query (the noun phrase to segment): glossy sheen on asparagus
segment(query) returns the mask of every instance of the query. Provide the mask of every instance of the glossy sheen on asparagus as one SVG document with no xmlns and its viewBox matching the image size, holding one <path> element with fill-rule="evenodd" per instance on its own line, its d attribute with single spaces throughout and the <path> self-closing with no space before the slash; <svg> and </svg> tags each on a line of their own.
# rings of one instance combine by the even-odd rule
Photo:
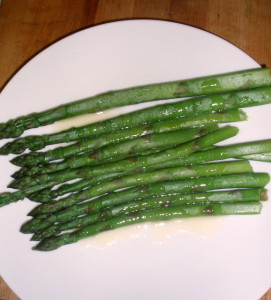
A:
<svg viewBox="0 0 271 300">
<path fill-rule="evenodd" d="M 179 157 L 188 155 L 194 152 L 199 151 L 221 141 L 236 135 L 238 131 L 237 127 L 226 126 L 214 132 L 208 134 L 204 136 L 170 149 L 153 154 L 134 157 L 111 163 L 111 168 L 114 163 L 115 170 L 110 171 L 115 173 L 131 171 L 141 168 L 144 168 L 159 163 L 168 161 Z M 27 188 L 40 183 L 49 181 L 58 184 L 69 180 L 81 178 L 89 178 L 98 174 L 93 174 L 92 168 L 88 167 L 64 170 L 54 173 L 44 174 L 34 177 L 25 177 L 21 179 L 15 180 L 8 187 L 23 189 Z"/>
<path fill-rule="evenodd" d="M 146 151 L 152 153 L 165 150 L 200 137 L 219 129 L 217 125 L 213 127 L 201 128 L 200 127 L 187 129 L 186 131 L 182 130 L 178 130 L 169 132 L 146 135 L 129 141 L 116 144 L 112 144 L 101 148 L 96 151 L 92 151 L 63 160 L 59 162 L 51 163 L 43 165 L 22 168 L 12 175 L 13 178 L 19 178 L 25 176 L 30 176 L 36 174 L 41 174 L 54 172 L 70 168 L 77 168 L 105 163 L 113 160 L 126 158 L 142 154 Z"/>
<path fill-rule="evenodd" d="M 66 104 L 38 113 L 33 113 L 27 116 L 23 116 L 0 124 L 0 138 L 16 137 L 22 134 L 25 130 L 43 125 L 50 124 L 58 120 L 74 116 L 91 112 L 97 112 L 109 108 L 133 104 L 162 99 L 167 99 L 192 96 L 197 95 L 216 93 L 231 90 L 250 88 L 271 84 L 269 69 L 265 68 L 257 68 L 259 69 L 247 70 L 224 74 L 219 74 L 211 76 L 171 82 L 161 83 L 135 87 L 127 89 L 109 92 L 84 99 Z"/>
<path fill-rule="evenodd" d="M 39 193 L 45 189 L 46 190 L 48 189 L 46 188 L 51 188 L 56 184 L 53 182 L 46 182 L 41 184 L 32 186 L 28 188 L 14 192 L 6 192 L 0 193 L 0 207 L 11 203 L 16 202 L 32 195 L 37 195 L 36 193 L 41 194 Z M 119 176 L 124 174 L 122 173 L 112 173 L 108 174 L 105 174 L 91 178 L 93 179 L 88 181 L 89 185 L 106 180 L 107 180 L 118 177 Z M 38 197 L 38 202 L 49 202 L 47 201 L 49 200 L 43 201 L 43 198 Z M 33 196 L 32 202 L 33 201 L 35 201 Z"/>
<path fill-rule="evenodd" d="M 267 159 L 266 152 L 271 151 L 271 140 L 266 140 L 262 141 L 259 141 L 243 143 L 217 147 L 212 149 L 193 153 L 190 155 L 183 157 L 149 166 L 144 169 L 138 169 L 135 171 L 140 172 L 149 171 L 158 169 L 174 167 L 207 162 L 217 160 L 221 160 L 238 157 L 239 158 L 254 160 Z M 91 183 L 87 179 L 83 179 L 75 183 L 63 185 L 58 188 L 53 190 L 49 189 L 44 189 L 40 192 L 29 195 L 29 199 L 39 202 L 44 202 L 52 200 L 59 196 L 65 195 L 67 193 L 79 191 L 91 185 Z M 115 170 L 114 164 L 110 163 L 102 166 L 98 166 L 91 168 L 92 175 L 99 174 L 109 173 Z"/>
<path fill-rule="evenodd" d="M 245 174 L 236 174 L 216 176 L 210 176 L 206 181 L 206 177 L 198 178 L 193 178 L 149 184 L 120 191 L 111 193 L 90 201 L 85 208 L 88 213 L 97 211 L 106 207 L 120 204 L 137 199 L 142 199 L 155 196 L 172 194 L 185 193 L 205 192 L 209 190 L 239 188 L 263 188 L 269 183 L 270 177 L 268 173 L 247 173 Z M 75 205 L 67 209 L 69 214 L 70 210 L 77 210 L 78 205 Z M 36 207 L 28 214 L 31 216 L 35 216 Z M 44 219 L 44 215 L 38 216 Z M 65 214 L 66 210 L 61 211 Z"/>
<path fill-rule="evenodd" d="M 179 128 L 183 128 L 183 124 L 182 119 L 176 120 L 166 121 L 174 131 L 165 133 L 144 136 L 131 141 L 110 145 L 103 147 L 92 153 L 88 153 L 72 157 L 72 158 L 59 162 L 39 166 L 30 168 L 23 168 L 12 176 L 18 178 L 26 175 L 30 176 L 38 173 L 39 174 L 49 173 L 70 168 L 77 168 L 105 163 L 111 160 L 135 156 L 141 154 L 145 151 L 148 150 L 152 152 L 156 152 L 170 148 L 181 144 L 186 141 L 182 137 L 184 131 L 178 131 Z M 196 118 L 195 126 L 215 124 L 216 123 L 226 123 L 246 120 L 246 114 L 239 110 L 232 111 L 221 113 L 216 113 L 198 116 Z M 197 137 L 193 136 L 187 140 L 187 142 Z M 158 127 L 161 127 L 158 122 Z"/>
<path fill-rule="evenodd" d="M 41 175 L 34 178 L 30 177 L 26 177 L 22 179 L 16 180 L 10 184 L 10 187 L 22 189 L 16 192 L 5 192 L 0 195 L 0 205 L 2 206 L 22 199 L 27 196 L 33 201 L 42 202 L 48 202 L 48 196 L 47 194 L 48 190 L 46 190 L 45 197 L 41 191 L 46 188 L 50 188 L 60 183 L 74 179 L 84 178 L 87 179 L 87 188 L 93 184 L 110 178 L 114 178 L 129 173 L 137 173 L 137 169 L 141 169 L 136 165 L 141 165 L 142 170 L 147 169 L 150 167 L 152 160 L 154 163 L 157 159 L 168 160 L 173 155 L 184 155 L 196 151 L 202 147 L 204 148 L 210 146 L 210 145 L 235 135 L 238 131 L 238 129 L 234 127 L 228 126 L 218 130 L 215 132 L 208 135 L 192 141 L 175 148 L 164 151 L 161 153 L 157 153 L 158 156 L 152 155 L 144 156 L 133 159 L 127 159 L 113 163 L 118 171 L 114 173 L 113 169 L 108 172 L 103 169 L 104 165 L 101 165 L 102 169 L 98 168 L 93 172 L 93 168 L 88 167 L 69 170 L 66 170 L 50 174 Z M 79 187 L 84 188 L 80 183 L 75 185 L 77 189 Z"/>
<path fill-rule="evenodd" d="M 209 112 L 219 112 L 232 109 L 247 107 L 271 103 L 271 86 L 257 88 L 224 94 L 206 96 L 199 98 L 195 98 L 184 101 L 157 106 L 130 113 L 122 116 L 77 128 L 73 128 L 59 133 L 46 135 L 30 136 L 20 138 L 6 144 L 0 148 L 0 154 L 16 153 L 17 154 L 22 153 L 25 149 L 36 150 L 41 149 L 48 145 L 88 138 L 106 133 L 113 132 L 148 123 L 151 123 L 168 119 L 172 119 L 178 117 L 186 117 Z"/>
<path fill-rule="evenodd" d="M 267 173 L 248 173 L 244 174 L 236 174 L 216 176 L 210 176 L 207 181 L 205 177 L 184 179 L 180 180 L 145 185 L 107 194 L 95 199 L 90 200 L 81 204 L 77 204 L 52 214 L 45 214 L 35 215 L 35 208 L 28 214 L 35 217 L 22 225 L 21 231 L 25 233 L 30 233 L 46 227 L 57 220 L 66 220 L 71 217 L 75 217 L 84 214 L 92 214 L 109 207 L 126 203 L 136 200 L 140 200 L 152 197 L 160 197 L 170 195 L 197 193 L 220 189 L 249 189 L 264 188 L 269 182 L 270 178 Z"/>
<path fill-rule="evenodd" d="M 174 168 L 157 170 L 152 172 L 142 173 L 125 176 L 104 182 L 93 186 L 78 193 L 72 194 L 69 196 L 50 203 L 42 204 L 35 209 L 35 214 L 51 213 L 83 201 L 118 189 L 141 185 L 151 183 L 175 180 L 192 177 L 202 177 L 216 175 L 230 174 L 251 172 L 252 169 L 248 161 L 231 161 L 227 162 L 213 163 L 208 164 Z"/>
<path fill-rule="evenodd" d="M 17 192 L 6 192 L 0 193 L 0 207 L 4 206 L 17 201 L 20 200 L 22 200 L 29 195 L 41 190 L 50 187 L 52 187 L 52 184 L 49 182 L 46 183 L 30 187 L 29 189 L 16 191 Z"/>
<path fill-rule="evenodd" d="M 59 223 L 62 221 L 57 221 L 57 224 L 47 227 L 43 230 L 36 231 L 36 233 L 32 236 L 31 240 L 38 241 L 59 234 L 63 231 L 82 228 L 89 225 L 118 216 L 130 214 L 134 212 L 145 210 L 154 209 L 158 207 L 165 208 L 189 204 L 192 205 L 215 203 L 260 201 L 266 199 L 266 191 L 258 189 L 249 189 L 245 190 L 241 190 L 214 192 L 173 195 L 134 201 L 108 208 L 97 213 L 89 214 L 74 218 L 70 217 L 65 223 Z"/>
<path fill-rule="evenodd" d="M 17 156 L 11 160 L 11 164 L 12 163 L 19 166 L 28 166 L 47 163 L 51 161 L 67 158 L 81 153 L 90 152 L 105 146 L 112 144 L 117 144 L 130 141 L 132 142 L 135 139 L 146 136 L 153 134 L 163 133 L 168 131 L 170 132 L 174 130 L 167 126 L 163 127 L 164 122 L 160 122 L 160 126 L 156 129 L 155 124 L 144 125 L 108 134 L 103 134 L 95 138 L 87 139 L 78 142 L 74 144 L 68 146 L 58 147 L 54 149 L 42 152 L 32 152 L 18 156 Z M 205 132 L 214 131 L 212 130 L 218 129 L 218 125 L 212 125 L 208 126 L 191 128 L 185 128 L 182 132 L 182 137 L 184 142 L 189 141 L 191 136 L 195 137 L 199 137 L 205 134 Z"/>
<path fill-rule="evenodd" d="M 81 239 L 106 231 L 129 225 L 152 221 L 169 220 L 179 218 L 200 216 L 221 215 L 230 215 L 253 214 L 258 214 L 261 212 L 262 206 L 261 202 L 257 201 L 253 202 L 242 202 L 237 204 L 227 203 L 198 204 L 192 205 L 183 205 L 175 207 L 158 208 L 150 210 L 133 212 L 129 215 L 120 216 L 99 222 L 95 224 L 87 226 L 73 232 L 47 238 L 40 242 L 34 249 L 44 251 L 49 251 L 54 250 L 64 245 L 77 242 Z"/>
<path fill-rule="evenodd" d="M 112 193 L 78 205 L 74 205 L 68 208 L 52 214 L 47 214 L 39 215 L 22 225 L 21 231 L 25 233 L 38 232 L 57 221 L 66 220 L 70 218 L 85 214 L 92 214 L 109 207 L 126 203 L 129 203 L 136 200 L 140 200 L 152 197 L 158 197 L 181 194 L 182 193 L 200 193 L 213 190 L 228 189 L 242 189 L 242 193 L 246 189 L 263 188 L 270 182 L 270 176 L 266 173 L 256 173 L 252 173 L 224 175 L 220 176 L 210 176 L 206 181 L 206 177 L 185 179 L 177 181 L 162 182 L 140 186 Z M 266 200 L 264 197 L 265 193 L 264 189 L 261 195 L 261 200 Z M 230 197 L 234 198 L 234 190 Z M 28 215 L 35 215 L 34 211 Z M 216 196 L 214 199 L 218 199 Z"/>
<path fill-rule="evenodd" d="M 91 205 L 91 201 L 84 203 L 78 205 L 48 216 L 48 218 L 44 218 L 43 216 L 32 219 L 23 225 L 20 232 L 29 233 L 37 233 L 31 240 L 38 240 L 61 233 L 63 231 L 81 227 L 92 224 L 99 221 L 123 214 L 131 213 L 133 211 L 147 209 L 152 209 L 158 205 L 162 207 L 177 206 L 183 204 L 187 204 L 218 203 L 227 202 L 250 201 L 259 201 L 266 200 L 267 195 L 265 189 L 240 189 L 238 190 L 216 191 L 212 191 L 201 193 L 166 195 L 150 198 L 145 198 L 141 200 L 133 199 L 133 201 L 119 203 L 116 205 L 109 205 L 97 211 L 89 210 L 87 207 Z"/>
<path fill-rule="evenodd" d="M 243 143 L 235 144 L 224 146 L 217 146 L 211 149 L 197 152 L 185 157 L 180 157 L 176 159 L 167 162 L 166 165 L 168 167 L 179 165 L 187 165 L 197 163 L 201 163 L 210 161 L 215 160 L 221 160 L 238 157 L 239 158 L 249 159 L 250 158 L 255 157 L 255 155 L 271 151 L 271 140 L 263 140 L 261 141 L 256 141 Z M 156 168 L 163 168 L 165 164 L 161 163 L 155 165 Z"/>
<path fill-rule="evenodd" d="M 267 152 L 265 153 L 250 154 L 242 156 L 243 159 L 253 160 L 256 161 L 271 162 L 271 152 Z M 271 151 L 271 147 L 270 150 Z"/>
</svg>

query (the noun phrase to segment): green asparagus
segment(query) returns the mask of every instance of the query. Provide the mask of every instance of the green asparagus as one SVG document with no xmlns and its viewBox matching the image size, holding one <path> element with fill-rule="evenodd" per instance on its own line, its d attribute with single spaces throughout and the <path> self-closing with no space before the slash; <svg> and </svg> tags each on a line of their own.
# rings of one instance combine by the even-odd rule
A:
<svg viewBox="0 0 271 300">
<path fill-rule="evenodd" d="M 256 161 L 271 162 L 271 152 L 266 152 L 268 153 L 260 153 L 245 155 L 241 157 L 244 159 L 252 160 Z M 237 157 L 240 158 L 240 156 Z"/>
<path fill-rule="evenodd" d="M 55 134 L 32 136 L 27 136 L 8 143 L 0 148 L 0 154 L 6 154 L 13 153 L 18 154 L 29 148 L 31 150 L 36 150 L 41 149 L 48 145 L 66 142 L 76 141 L 80 139 L 96 136 L 106 133 L 116 132 L 115 131 L 150 123 L 178 117 L 186 117 L 209 112 L 219 112 L 227 110 L 247 107 L 271 103 L 271 86 L 268 86 L 225 94 L 219 94 L 186 100 L 180 102 L 161 105 L 137 111 L 111 119 L 77 128 L 72 128 Z"/>
<path fill-rule="evenodd" d="M 172 167 L 178 165 L 186 165 L 211 161 L 218 160 L 222 160 L 232 158 L 243 158 L 245 159 L 252 158 L 252 156 L 270 151 L 271 153 L 271 140 L 261 140 L 263 141 L 258 141 L 242 143 L 223 146 L 217 146 L 211 149 L 203 151 L 196 152 L 192 154 L 185 157 L 180 157 L 176 159 L 167 162 L 165 167 Z M 165 165 L 164 163 L 160 163 L 153 166 L 158 169 L 164 167 Z"/>
<path fill-rule="evenodd" d="M 20 200 L 22 200 L 29 195 L 34 193 L 40 190 L 45 189 L 49 187 L 52 187 L 52 184 L 49 182 L 30 187 L 29 189 L 21 190 L 14 192 L 6 192 L 0 193 L 0 207 L 4 206 L 17 201 Z"/>
<path fill-rule="evenodd" d="M 247 173 L 245 174 L 236 174 L 216 176 L 211 176 L 207 179 L 206 177 L 198 178 L 192 178 L 176 181 L 162 182 L 135 187 L 116 192 L 111 193 L 78 205 L 74 205 L 68 208 L 53 214 L 50 221 L 55 222 L 54 216 L 61 218 L 67 216 L 69 218 L 76 215 L 77 208 L 80 216 L 83 213 L 94 213 L 107 207 L 126 203 L 130 201 L 153 197 L 175 194 L 186 193 L 194 193 L 205 192 L 211 190 L 223 189 L 254 188 L 263 188 L 270 182 L 270 177 L 268 173 Z M 27 215 L 31 216 L 35 216 L 35 218 L 30 220 L 22 226 L 21 230 L 26 233 L 31 232 L 36 225 L 44 221 L 49 215 L 46 214 L 37 216 L 35 213 L 36 207 Z"/>
<path fill-rule="evenodd" d="M 196 165 L 166 169 L 156 170 L 157 171 L 129 175 L 107 181 L 93 186 L 78 193 L 72 194 L 71 195 L 53 202 L 41 204 L 35 210 L 35 214 L 49 213 L 57 211 L 83 201 L 118 189 L 141 185 L 150 183 L 175 180 L 192 177 L 202 177 L 214 175 L 241 173 L 252 172 L 252 169 L 248 161 L 228 161 L 226 162 L 212 163 L 201 165 Z"/>
<path fill-rule="evenodd" d="M 86 226 L 102 220 L 139 210 L 153 209 L 155 207 L 161 207 L 178 206 L 182 204 L 198 204 L 246 201 L 259 201 L 266 200 L 267 194 L 266 190 L 262 189 L 238 189 L 240 190 L 212 191 L 203 193 L 181 194 L 150 198 L 123 203 L 115 206 L 110 206 L 97 212 L 88 211 L 88 207 L 89 203 L 84 203 L 77 205 L 77 208 L 72 210 L 69 208 L 62 212 L 50 215 L 48 218 L 44 218 L 40 223 L 36 222 L 32 223 L 32 229 L 30 232 L 31 222 L 37 219 L 33 219 L 29 222 L 24 224 L 24 228 L 28 228 L 28 232 L 23 233 L 36 233 L 32 238 L 32 240 L 40 240 L 47 237 L 61 233 L 63 231 Z"/>
<path fill-rule="evenodd" d="M 128 141 L 116 144 L 112 144 L 101 148 L 96 151 L 91 151 L 80 155 L 74 156 L 68 159 L 53 163 L 42 165 L 22 168 L 11 176 L 14 178 L 19 178 L 25 176 L 30 176 L 36 174 L 40 174 L 49 173 L 62 170 L 69 168 L 77 168 L 85 166 L 97 165 L 98 164 L 133 156 L 141 154 L 145 154 L 144 151 L 148 150 L 151 152 L 156 152 L 170 148 L 192 140 L 205 135 L 218 129 L 218 125 L 213 127 L 201 128 L 200 127 L 188 129 L 186 131 L 182 130 L 178 130 L 170 132 L 147 135 Z"/>
<path fill-rule="evenodd" d="M 142 169 L 136 169 L 136 172 L 141 172 L 148 171 L 165 168 L 175 167 L 180 166 L 207 162 L 217 160 L 221 160 L 239 157 L 237 158 L 250 159 L 252 160 L 257 159 L 256 155 L 260 156 L 262 152 L 265 153 L 269 151 L 271 152 L 271 140 L 266 140 L 262 141 L 259 141 L 215 147 L 215 148 L 203 151 L 196 152 L 190 155 L 184 157 L 180 157 L 176 159 L 148 166 Z M 89 187 L 91 183 L 88 183 L 88 180 L 82 179 L 82 180 L 72 184 L 68 184 L 52 191 L 49 189 L 45 189 L 40 192 L 29 195 L 29 198 L 34 201 L 41 202 L 39 201 L 45 202 L 49 201 L 65 194 L 66 193 L 79 191 L 83 188 Z M 115 170 L 114 163 L 110 163 L 102 166 L 98 166 L 91 168 L 89 175 L 95 176 L 96 175 L 105 173 L 109 173 Z"/>
<path fill-rule="evenodd" d="M 0 124 L 0 138 L 7 138 L 20 136 L 25 130 L 53 123 L 55 121 L 86 113 L 95 112 L 115 107 L 163 99 L 167 99 L 193 96 L 197 95 L 217 93 L 232 90 L 236 90 L 261 86 L 270 85 L 271 83 L 270 73 L 268 68 L 256 68 L 258 69 L 247 70 L 229 73 L 172 82 L 168 82 L 141 86 L 115 91 L 109 92 L 73 102 L 66 104 L 38 113 L 33 113 L 27 116 L 22 116 L 18 118 L 10 120 L 8 122 Z"/>
<path fill-rule="evenodd" d="M 63 161 L 29 168 L 27 167 L 21 169 L 13 175 L 14 178 L 18 178 L 24 176 L 30 176 L 36 174 L 41 174 L 54 172 L 71 168 L 77 168 L 105 163 L 111 160 L 121 158 L 131 157 L 136 155 L 143 154 L 144 150 L 160 150 L 161 148 L 164 150 L 181 144 L 185 142 L 182 137 L 184 131 L 178 131 L 177 129 L 185 127 L 187 123 L 180 119 L 167 121 L 164 125 L 174 129 L 174 131 L 146 136 L 118 144 L 109 145 L 101 148 L 96 151 L 79 155 Z M 226 123 L 246 120 L 246 115 L 241 111 L 236 110 L 222 113 L 216 113 L 198 116 L 195 118 L 189 118 L 189 126 L 193 126 L 207 125 L 215 123 Z M 196 137 L 194 136 L 187 140 L 188 142 Z M 160 127 L 159 122 L 156 127 Z M 192 120 L 196 123 L 190 121 Z"/>
<path fill-rule="evenodd" d="M 54 149 L 43 152 L 33 152 L 17 156 L 10 161 L 17 166 L 28 166 L 42 164 L 55 160 L 63 159 L 69 157 L 86 152 L 89 152 L 111 144 L 116 144 L 134 139 L 155 133 L 163 133 L 163 126 L 159 127 L 160 131 L 158 132 L 152 127 L 152 124 L 144 125 L 108 134 L 103 134 L 95 138 L 90 139 L 86 139 L 69 146 L 58 147 Z M 210 125 L 210 126 L 190 128 L 187 128 L 181 131 L 183 132 L 182 137 L 184 141 L 188 141 L 191 136 L 196 137 L 201 136 L 210 131 L 212 131 L 218 128 L 218 125 Z M 170 129 L 169 132 L 173 130 L 167 127 L 164 129 Z M 160 124 L 164 124 L 161 121 Z"/>
<path fill-rule="evenodd" d="M 81 239 L 106 231 L 115 229 L 121 227 L 144 222 L 168 220 L 179 218 L 200 216 L 221 215 L 231 215 L 254 214 L 258 214 L 261 212 L 262 206 L 261 202 L 257 201 L 252 202 L 230 203 L 219 203 L 191 205 L 183 205 L 175 207 L 158 208 L 150 210 L 133 212 L 129 215 L 120 216 L 96 223 L 70 233 L 66 233 L 56 236 L 47 238 L 43 240 L 34 247 L 35 250 L 46 251 L 54 250 L 64 245 L 77 242 Z"/>
<path fill-rule="evenodd" d="M 49 189 L 51 192 L 51 188 L 55 185 L 53 182 L 47 182 L 37 185 L 33 186 L 23 190 L 19 190 L 15 192 L 6 192 L 0 193 L 0 207 L 17 201 L 22 200 L 27 197 L 30 199 L 29 196 L 34 195 L 41 193 L 41 191 Z M 111 173 L 109 174 L 104 174 L 94 177 L 93 178 L 88 180 L 88 186 L 102 181 L 118 177 L 119 176 L 124 174 L 122 173 Z M 37 202 L 48 202 L 48 200 L 44 200 L 44 199 L 39 197 Z M 33 201 L 35 201 L 34 196 L 32 200 Z M 78 188 L 78 183 L 77 186 Z M 67 187 L 66 190 L 67 192 Z"/>
<path fill-rule="evenodd" d="M 82 179 L 72 183 L 69 183 L 63 184 L 58 187 L 54 189 L 48 188 L 43 189 L 28 195 L 28 199 L 29 199 L 35 202 L 45 203 L 55 199 L 58 197 L 74 192 L 82 191 L 83 189 L 88 188 L 92 185 L 93 185 L 93 179 L 87 180 L 89 179 Z M 121 173 L 113 173 L 112 178 L 122 176 L 127 174 L 123 172 Z M 101 182 L 100 178 L 104 175 L 98 175 L 95 177 L 97 183 Z M 0 196 L 1 198 L 1 193 Z"/>
<path fill-rule="evenodd" d="M 115 173 L 131 171 L 159 163 L 164 162 L 199 151 L 219 142 L 236 135 L 238 131 L 237 127 L 226 126 L 204 136 L 170 149 L 153 154 L 134 157 L 125 159 L 111 163 L 116 169 L 109 171 Z M 93 169 L 89 167 L 83 167 L 85 168 L 70 169 L 48 174 L 43 174 L 32 178 L 30 176 L 15 180 L 8 186 L 12 188 L 24 189 L 40 183 L 50 181 L 59 184 L 69 180 L 81 178 L 87 178 L 95 176 L 91 170 Z M 104 165 L 100 165 L 101 169 Z"/>
</svg>

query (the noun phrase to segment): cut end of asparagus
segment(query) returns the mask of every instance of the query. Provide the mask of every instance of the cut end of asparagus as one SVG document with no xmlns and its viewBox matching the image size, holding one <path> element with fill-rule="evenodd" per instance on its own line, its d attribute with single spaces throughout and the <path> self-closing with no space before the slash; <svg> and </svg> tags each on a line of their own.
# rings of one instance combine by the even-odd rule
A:
<svg viewBox="0 0 271 300">
<path fill-rule="evenodd" d="M 260 197 L 261 202 L 262 201 L 267 201 L 268 199 L 268 190 L 266 189 L 262 189 Z"/>
<path fill-rule="evenodd" d="M 239 110 L 240 116 L 240 121 L 247 121 L 248 117 L 247 115 L 243 110 Z"/>
</svg>

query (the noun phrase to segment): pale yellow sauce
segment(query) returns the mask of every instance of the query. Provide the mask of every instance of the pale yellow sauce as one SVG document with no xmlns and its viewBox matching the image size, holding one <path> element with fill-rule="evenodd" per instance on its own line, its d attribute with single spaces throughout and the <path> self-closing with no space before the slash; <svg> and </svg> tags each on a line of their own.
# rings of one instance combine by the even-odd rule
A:
<svg viewBox="0 0 271 300">
<path fill-rule="evenodd" d="M 133 105 L 120 107 L 99 112 L 86 114 L 70 118 L 55 122 L 52 126 L 52 132 L 56 133 L 61 131 L 66 130 L 72 127 L 78 127 L 97 122 L 112 118 L 137 110 L 139 110 L 146 107 L 154 106 L 158 101 L 156 102 L 145 103 Z"/>
<path fill-rule="evenodd" d="M 74 127 L 78 127 L 93 123 L 102 121 L 106 119 L 114 117 L 120 114 L 120 111 L 116 109 L 111 109 L 113 110 L 102 111 L 104 112 L 92 113 L 83 115 L 66 119 L 56 122 L 53 125 L 53 131 L 54 133 L 69 129 L 69 128 Z"/>
<path fill-rule="evenodd" d="M 180 234 L 191 234 L 201 239 L 210 239 L 216 236 L 222 229 L 225 223 L 225 217 L 217 216 L 207 216 L 205 217 L 196 217 L 184 219 L 173 220 L 162 222 L 144 223 L 137 225 L 133 225 L 101 233 L 95 236 L 84 239 L 79 242 L 79 247 L 84 248 L 93 247 L 102 249 L 108 247 L 116 245 L 119 241 L 127 241 L 138 238 L 144 238 L 149 242 L 161 245 L 168 240 L 173 238 Z"/>
</svg>

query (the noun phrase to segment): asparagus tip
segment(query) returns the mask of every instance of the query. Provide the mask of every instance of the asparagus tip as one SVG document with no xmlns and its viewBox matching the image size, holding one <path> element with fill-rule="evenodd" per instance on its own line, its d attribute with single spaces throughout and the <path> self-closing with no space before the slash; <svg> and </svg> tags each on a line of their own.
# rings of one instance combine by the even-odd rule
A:
<svg viewBox="0 0 271 300">
<path fill-rule="evenodd" d="M 27 215 L 27 216 L 34 217 L 36 214 L 36 207 L 30 211 Z"/>
<path fill-rule="evenodd" d="M 32 248 L 33 250 L 44 251 L 51 251 L 56 249 L 64 245 L 65 244 L 62 239 L 58 237 L 60 236 L 55 236 L 57 237 L 47 238 L 46 238 L 41 241 L 35 246 Z"/>
<path fill-rule="evenodd" d="M 39 235 L 34 234 L 30 239 L 30 241 L 40 241 L 41 239 L 37 236 Z"/>
<path fill-rule="evenodd" d="M 27 215 L 28 216 L 34 217 L 38 215 L 44 214 L 44 212 L 42 211 L 44 204 L 41 204 L 37 206 L 32 209 Z M 49 201 L 45 203 L 47 204 L 46 205 L 52 204 L 56 202 L 54 201 Z"/>
<path fill-rule="evenodd" d="M 17 186 L 20 186 L 20 180 L 16 179 L 13 180 L 9 183 L 7 187 L 10 188 L 16 189 L 19 188 L 19 189 L 21 188 Z"/>
</svg>

